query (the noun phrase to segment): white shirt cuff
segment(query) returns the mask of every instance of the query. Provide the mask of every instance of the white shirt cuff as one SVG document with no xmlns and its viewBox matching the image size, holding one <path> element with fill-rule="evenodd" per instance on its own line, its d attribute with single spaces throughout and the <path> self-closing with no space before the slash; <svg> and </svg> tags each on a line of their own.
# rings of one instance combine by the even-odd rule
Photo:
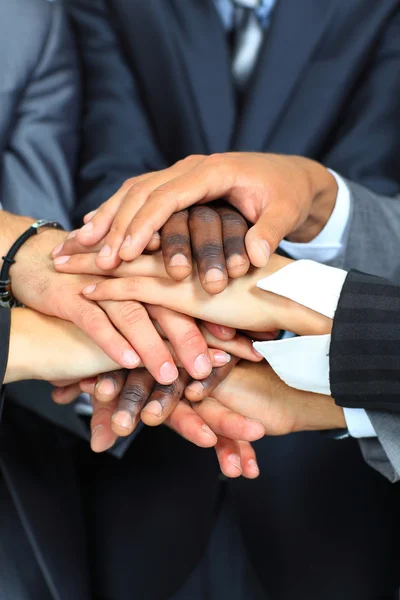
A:
<svg viewBox="0 0 400 600">
<path fill-rule="evenodd" d="M 300 390 L 329 395 L 331 394 L 329 376 L 329 355 L 331 335 L 305 336 L 274 341 L 254 342 L 253 346 L 269 363 L 278 376 L 289 386 Z M 306 259 L 291 263 L 270 276 L 259 281 L 256 285 L 262 289 L 290 299 L 330 318 L 334 317 L 340 295 L 347 273 L 343 270 L 323 265 Z M 377 436 L 366 412 L 361 409 L 349 409 L 344 409 L 346 422 L 350 435 L 356 438 Z"/>
<path fill-rule="evenodd" d="M 359 438 L 376 437 L 377 435 L 375 430 L 368 416 L 368 415 L 364 409 L 344 408 L 344 415 L 346 422 L 347 428 L 350 435 L 355 438 Z"/>
<path fill-rule="evenodd" d="M 290 256 L 296 259 L 310 259 L 324 263 L 334 259 L 338 256 L 343 247 L 343 242 L 350 215 L 350 209 L 351 201 L 349 188 L 341 177 L 333 171 L 328 169 L 335 179 L 338 186 L 338 191 L 335 206 L 329 220 L 322 230 L 311 242 L 305 243 L 295 243 L 284 240 L 280 243 L 280 248 Z"/>
</svg>

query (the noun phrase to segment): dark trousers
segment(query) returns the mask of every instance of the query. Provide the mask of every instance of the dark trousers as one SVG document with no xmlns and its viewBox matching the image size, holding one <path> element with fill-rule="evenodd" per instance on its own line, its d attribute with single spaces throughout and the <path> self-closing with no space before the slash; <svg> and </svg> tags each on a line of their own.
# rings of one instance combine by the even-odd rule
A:
<svg viewBox="0 0 400 600">
<path fill-rule="evenodd" d="M 66 460 L 70 461 L 78 475 L 91 571 L 92 600 L 166 600 L 175 596 L 181 600 L 196 600 L 189 588 L 194 585 L 200 600 L 213 600 L 213 590 L 218 589 L 217 600 L 260 600 L 260 588 L 270 600 L 391 600 L 400 575 L 398 556 L 398 488 L 389 483 L 364 464 L 355 441 L 332 441 L 318 434 L 298 434 L 281 438 L 266 438 L 256 444 L 262 476 L 256 481 L 237 480 L 227 482 L 220 478 L 214 453 L 191 445 L 165 428 L 143 430 L 121 461 L 108 455 L 94 455 L 83 442 L 63 432 L 58 436 Z M 0 560 L 0 591 L 15 587 L 19 572 L 25 595 L 12 595 L 9 600 L 47 600 L 41 573 L 3 480 L 0 489 L 0 545 L 7 554 L 7 562 Z M 25 420 L 25 433 L 15 442 L 22 446 L 33 421 L 38 433 L 38 418 L 28 413 L 19 415 L 18 424 Z M 209 541 L 220 512 L 230 512 L 230 520 L 218 524 L 218 536 L 207 550 Z M 253 569 L 257 586 L 242 584 Z M 54 427 L 43 422 L 43 443 L 47 442 L 46 429 Z M 235 578 L 229 574 L 234 564 Z M 22 583 L 28 576 L 29 586 Z M 69 493 L 68 480 L 64 492 Z M 31 461 L 32 448 L 28 445 Z"/>
</svg>

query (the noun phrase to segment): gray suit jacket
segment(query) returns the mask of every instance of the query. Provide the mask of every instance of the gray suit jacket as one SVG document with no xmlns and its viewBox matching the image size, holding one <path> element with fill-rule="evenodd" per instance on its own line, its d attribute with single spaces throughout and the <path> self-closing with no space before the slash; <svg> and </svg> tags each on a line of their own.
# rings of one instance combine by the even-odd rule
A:
<svg viewBox="0 0 400 600">
<path fill-rule="evenodd" d="M 347 181 L 351 194 L 351 213 L 343 251 L 331 264 L 346 270 L 355 269 L 371 274 L 385 277 L 400 284 L 400 261 L 399 257 L 400 239 L 400 195 L 390 197 L 376 194 L 360 185 Z M 361 449 L 367 462 L 393 482 L 400 480 L 400 414 L 383 411 L 367 411 L 379 438 L 366 438 L 360 441 Z"/>
</svg>

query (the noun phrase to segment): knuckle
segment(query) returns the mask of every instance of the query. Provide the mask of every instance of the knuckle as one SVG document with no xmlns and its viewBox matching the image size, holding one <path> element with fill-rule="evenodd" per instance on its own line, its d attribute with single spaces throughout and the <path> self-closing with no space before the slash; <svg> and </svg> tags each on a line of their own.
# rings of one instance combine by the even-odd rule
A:
<svg viewBox="0 0 400 600">
<path fill-rule="evenodd" d="M 133 407 L 140 405 L 148 398 L 149 391 L 145 385 L 139 381 L 125 384 L 122 390 L 120 395 L 120 399 L 124 404 L 128 404 Z"/>
<path fill-rule="evenodd" d="M 206 259 L 210 261 L 213 260 L 219 264 L 223 264 L 224 261 L 222 244 L 214 241 L 208 241 L 193 248 L 193 251 L 195 258 L 201 260 Z"/>
<path fill-rule="evenodd" d="M 121 187 L 122 189 L 127 191 L 132 188 L 136 181 L 136 178 L 134 177 L 130 178 L 129 178 L 124 181 Z"/>
<path fill-rule="evenodd" d="M 191 328 L 184 332 L 182 336 L 180 341 L 180 345 L 191 348 L 196 347 L 204 344 L 204 339 L 202 335 L 198 329 Z"/>
<path fill-rule="evenodd" d="M 101 309 L 95 306 L 88 303 L 89 304 L 82 304 L 79 309 L 81 319 L 85 324 L 88 329 L 94 330 L 104 324 L 104 320 L 105 316 Z"/>
<path fill-rule="evenodd" d="M 247 229 L 247 225 L 245 220 L 243 216 L 239 212 L 232 210 L 225 210 L 225 209 L 219 213 L 224 226 L 231 228 L 240 229 L 244 229 L 243 228 Z"/>
<path fill-rule="evenodd" d="M 205 158 L 205 163 L 209 165 L 215 166 L 219 166 L 223 161 L 224 157 L 222 153 L 213 153 Z"/>
<path fill-rule="evenodd" d="M 119 308 L 119 315 L 123 322 L 129 325 L 134 325 L 142 321 L 147 318 L 147 312 L 144 307 L 139 303 L 130 301 L 122 302 Z"/>
<path fill-rule="evenodd" d="M 164 397 L 168 400 L 172 400 L 180 396 L 183 392 L 183 383 L 179 379 L 168 385 L 156 384 L 155 388 L 155 392 L 158 398 Z"/>
<path fill-rule="evenodd" d="M 199 160 L 206 158 L 206 156 L 201 154 L 191 154 L 182 160 L 183 163 L 187 163 L 192 164 L 190 163 L 195 163 L 199 162 Z"/>
<path fill-rule="evenodd" d="M 189 237 L 181 233 L 176 232 L 173 232 L 162 235 L 162 243 L 163 247 L 168 246 L 173 246 L 177 249 L 186 248 L 189 244 Z"/>
<path fill-rule="evenodd" d="M 219 215 L 215 210 L 208 206 L 201 205 L 199 206 L 195 206 L 190 210 L 190 214 L 189 219 L 192 225 L 194 220 L 199 220 L 204 223 L 208 224 L 219 220 Z"/>
</svg>

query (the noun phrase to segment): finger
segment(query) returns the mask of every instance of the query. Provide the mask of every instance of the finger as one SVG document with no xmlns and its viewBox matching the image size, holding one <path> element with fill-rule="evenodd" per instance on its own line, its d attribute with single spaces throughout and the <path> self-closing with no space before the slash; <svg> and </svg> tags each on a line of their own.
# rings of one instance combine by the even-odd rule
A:
<svg viewBox="0 0 400 600">
<path fill-rule="evenodd" d="M 101 247 L 101 243 L 90 246 L 84 246 L 77 241 L 75 236 L 76 232 L 74 231 L 69 234 L 64 242 L 55 247 L 52 251 L 53 258 L 57 258 L 58 265 L 68 261 L 67 257 L 74 255 L 84 254 L 93 252 L 97 253 Z M 70 237 L 72 234 L 74 237 Z"/>
<path fill-rule="evenodd" d="M 242 476 L 242 468 L 239 442 L 220 436 L 218 436 L 218 440 L 215 448 L 220 467 L 223 474 L 227 477 L 232 478 L 236 478 Z"/>
<path fill-rule="evenodd" d="M 218 339 L 226 341 L 235 338 L 236 330 L 230 327 L 226 327 L 216 324 L 204 321 L 203 320 L 203 324 L 214 337 Z"/>
<path fill-rule="evenodd" d="M 83 223 L 85 224 L 91 220 L 95 214 L 96 214 L 97 210 L 93 210 L 83 216 Z"/>
<path fill-rule="evenodd" d="M 77 234 L 78 241 L 82 243 L 84 239 L 93 239 L 94 235 L 96 243 L 104 237 L 103 246 L 98 255 L 97 264 L 104 269 L 113 268 L 119 264 L 121 259 L 124 259 L 123 252 L 127 234 L 127 227 L 138 210 L 146 201 L 149 195 L 155 188 L 189 168 L 185 161 L 180 161 L 170 167 L 161 171 L 148 173 L 126 181 L 117 193 L 108 201 L 100 207 L 90 221 Z M 153 231 L 146 244 L 147 245 L 157 232 Z M 120 249 L 122 252 L 120 259 L 119 255 Z"/>
<path fill-rule="evenodd" d="M 250 228 L 246 235 L 245 242 L 247 252 L 251 262 L 256 267 L 262 267 L 266 265 L 270 256 L 277 248 L 282 240 L 295 229 L 297 224 L 294 218 L 294 210 L 285 210 L 285 206 L 281 203 L 271 202 L 266 210 L 261 216 L 254 226 Z"/>
<path fill-rule="evenodd" d="M 161 241 L 163 257 L 166 270 L 169 276 L 175 280 L 179 281 L 187 277 L 192 272 L 192 263 L 190 239 L 188 221 L 188 211 L 184 210 L 174 214 L 171 216 L 161 230 Z"/>
<path fill-rule="evenodd" d="M 106 404 L 100 403 L 93 397 L 91 398 L 93 409 L 93 414 L 91 420 L 91 450 L 97 453 L 106 451 L 113 446 L 118 437 L 113 431 L 111 427 L 111 419 L 117 403 L 117 399 Z"/>
<path fill-rule="evenodd" d="M 170 183 L 177 177 L 190 171 L 204 160 L 204 156 L 198 156 L 194 155 L 178 162 L 166 169 L 157 173 L 153 173 L 151 178 L 131 188 L 127 194 L 126 201 L 131 208 L 131 219 L 135 219 L 137 214 L 145 205 L 155 190 L 165 187 L 169 187 Z M 126 230 L 126 236 L 120 250 L 120 256 L 122 260 L 129 261 L 141 254 L 144 249 L 147 245 L 155 232 L 159 231 L 173 213 L 179 212 L 179 208 L 170 211 L 166 218 L 162 220 L 160 225 L 157 229 L 147 228 L 148 234 L 141 250 L 135 256 L 131 257 L 131 247 L 135 242 L 131 235 L 131 221 Z"/>
<path fill-rule="evenodd" d="M 78 255 L 58 257 L 52 260 L 56 270 L 60 272 L 69 273 L 119 277 L 126 277 L 136 275 L 164 277 L 168 277 L 161 254 L 159 253 L 151 255 L 143 255 L 139 257 L 133 262 L 127 263 L 125 262 L 115 269 L 105 271 L 96 264 L 97 253 L 83 253 Z"/>
<path fill-rule="evenodd" d="M 226 287 L 228 280 L 228 276 L 223 248 L 221 219 L 216 211 L 208 206 L 196 206 L 191 209 L 189 213 L 189 227 L 193 252 L 197 265 L 199 279 L 204 289 L 211 294 L 216 294 L 221 292 Z"/>
<path fill-rule="evenodd" d="M 145 369 L 139 369 L 134 371 L 130 371 L 120 394 L 115 411 L 112 417 L 112 428 L 115 433 L 121 436 L 126 436 L 133 432 L 140 419 L 140 414 L 142 409 L 145 405 L 155 385 L 155 381 L 151 374 Z"/>
<path fill-rule="evenodd" d="M 58 404 L 65 405 L 70 403 L 80 396 L 81 392 L 79 385 L 79 383 L 69 385 L 65 386 L 57 386 L 52 392 L 52 398 L 54 402 Z"/>
<path fill-rule="evenodd" d="M 245 246 L 245 238 L 248 228 L 246 221 L 242 215 L 234 209 L 227 206 L 218 207 L 217 211 L 221 219 L 224 251 L 228 273 L 230 278 L 237 278 L 246 274 L 250 267 L 250 263 Z"/>
<path fill-rule="evenodd" d="M 193 318 L 158 306 L 145 305 L 152 318 L 157 321 L 163 332 L 172 345 L 184 368 L 189 372 L 191 376 L 197 379 L 206 377 L 211 373 L 212 365 L 207 344 L 202 335 Z M 227 360 L 227 356 L 225 352 L 221 360 Z"/>
<path fill-rule="evenodd" d="M 223 341 L 214 337 L 210 332 L 200 325 L 200 329 L 209 347 L 216 347 L 232 356 L 248 360 L 252 362 L 259 362 L 263 360 L 263 358 L 253 347 L 251 339 L 238 333 L 233 339 L 227 341 Z M 215 366 L 224 366 L 222 365 L 212 365 Z"/>
<path fill-rule="evenodd" d="M 217 442 L 217 437 L 208 426 L 205 422 L 191 407 L 186 400 L 181 400 L 177 405 L 175 409 L 164 423 L 177 433 L 192 443 L 200 447 L 207 448 L 213 447 Z"/>
<path fill-rule="evenodd" d="M 132 345 L 145 366 L 159 383 L 164 384 L 169 384 L 176 380 L 178 376 L 178 370 L 175 364 L 171 353 L 167 346 L 154 326 L 144 306 L 138 302 L 130 301 L 125 302 L 106 302 L 100 303 L 114 324 L 118 329 Z"/>
<path fill-rule="evenodd" d="M 114 362 L 126 368 L 134 368 L 140 364 L 140 358 L 123 336 L 115 329 L 105 312 L 96 304 L 81 297 L 77 295 L 76 302 L 71 309 L 66 310 L 66 318 L 75 324 L 89 336 Z"/>
<path fill-rule="evenodd" d="M 94 396 L 97 401 L 101 403 L 106 403 L 112 401 L 119 395 L 128 375 L 128 371 L 124 369 L 102 374 L 98 376 L 97 381 L 95 385 Z"/>
<path fill-rule="evenodd" d="M 239 441 L 242 470 L 243 476 L 249 479 L 254 479 L 258 477 L 260 472 L 256 457 L 255 451 L 251 444 L 245 441 Z"/>
<path fill-rule="evenodd" d="M 179 378 L 173 383 L 171 385 L 165 386 L 156 385 L 150 397 L 149 401 L 143 409 L 141 413 L 141 419 L 146 425 L 155 426 L 162 424 L 169 416 L 173 411 L 182 397 L 185 387 L 189 380 L 189 375 L 181 368 Z"/>
<path fill-rule="evenodd" d="M 210 397 L 205 399 L 201 403 L 192 404 L 192 407 L 199 416 L 203 418 L 206 423 L 217 436 L 223 436 L 233 440 L 244 441 L 255 441 L 265 436 L 265 428 L 260 422 L 249 419 L 240 414 L 234 412 L 228 408 L 222 405 L 215 399 Z"/>
<path fill-rule="evenodd" d="M 157 251 L 161 248 L 161 236 L 159 232 L 155 232 L 157 233 L 154 233 L 146 248 L 147 253 L 148 252 L 152 252 Z"/>
<path fill-rule="evenodd" d="M 80 381 L 79 385 L 81 392 L 86 393 L 92 396 L 94 395 L 95 390 L 95 386 L 97 382 L 97 377 L 93 377 L 89 378 L 86 378 Z"/>
<path fill-rule="evenodd" d="M 211 394 L 214 389 L 227 377 L 239 360 L 239 359 L 233 356 L 231 360 L 227 365 L 217 368 L 213 368 L 211 374 L 205 379 L 201 381 L 192 381 L 185 390 L 185 396 L 189 401 L 196 402 L 202 400 Z"/>
<path fill-rule="evenodd" d="M 91 246 L 100 242 L 108 232 L 112 224 L 114 218 L 128 191 L 135 184 L 135 179 L 129 179 L 122 185 L 112 197 L 101 205 L 90 218 L 85 221 L 85 225 L 78 230 L 76 236 L 76 241 L 85 246 Z"/>
<path fill-rule="evenodd" d="M 127 230 L 128 240 L 121 257 L 125 260 L 132 260 L 140 255 L 155 231 L 158 231 L 172 214 L 197 203 L 203 203 L 223 197 L 228 194 L 235 182 L 234 172 L 226 162 L 208 156 L 200 162 L 192 169 L 178 176 L 157 188 L 149 195 L 145 204 L 137 211 L 133 220 Z"/>
</svg>

